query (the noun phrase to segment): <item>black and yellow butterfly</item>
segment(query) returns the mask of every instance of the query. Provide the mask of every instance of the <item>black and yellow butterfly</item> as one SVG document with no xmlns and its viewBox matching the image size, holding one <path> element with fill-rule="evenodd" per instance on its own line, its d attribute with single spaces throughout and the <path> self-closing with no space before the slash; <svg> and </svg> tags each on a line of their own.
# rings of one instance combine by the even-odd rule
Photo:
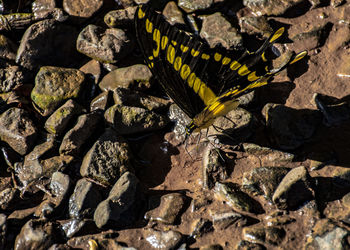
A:
<svg viewBox="0 0 350 250">
<path fill-rule="evenodd" d="M 270 62 L 265 55 L 265 51 L 283 34 L 285 28 L 280 28 L 270 36 L 256 52 L 246 52 L 235 58 L 228 51 L 222 52 L 217 49 L 212 49 L 198 38 L 168 23 L 163 16 L 155 11 L 148 5 L 140 5 L 135 12 L 135 21 L 136 33 L 139 45 L 144 55 L 145 60 L 153 74 L 158 80 L 168 95 L 192 120 L 186 127 L 186 137 L 194 131 L 209 127 L 217 117 L 223 116 L 238 106 L 237 97 L 247 93 L 254 89 L 267 84 L 270 79 L 289 65 L 294 63 L 306 55 L 305 51 L 293 56 L 283 65 L 276 69 L 269 70 Z"/>
</svg>

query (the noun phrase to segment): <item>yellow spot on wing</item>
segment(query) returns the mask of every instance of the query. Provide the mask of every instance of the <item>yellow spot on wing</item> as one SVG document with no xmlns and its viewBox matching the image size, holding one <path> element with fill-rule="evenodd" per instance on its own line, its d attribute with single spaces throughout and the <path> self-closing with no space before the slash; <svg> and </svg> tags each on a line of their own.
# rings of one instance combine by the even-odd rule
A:
<svg viewBox="0 0 350 250">
<path fill-rule="evenodd" d="M 175 47 L 177 44 L 177 42 L 173 40 L 171 42 Z"/>
<path fill-rule="evenodd" d="M 191 72 L 190 68 L 187 64 L 183 64 L 180 72 L 180 75 L 183 80 L 186 80 L 189 75 Z"/>
<path fill-rule="evenodd" d="M 148 58 L 149 60 L 153 60 L 154 59 L 153 56 L 149 56 Z"/>
<path fill-rule="evenodd" d="M 296 57 L 289 63 L 292 64 L 300 60 L 307 55 L 307 51 L 302 51 L 304 52 L 300 52 L 298 55 L 297 53 Z"/>
<path fill-rule="evenodd" d="M 211 57 L 207 54 L 203 53 L 201 56 L 202 59 L 207 60 Z"/>
<path fill-rule="evenodd" d="M 220 61 L 222 56 L 221 54 L 217 53 L 215 53 L 214 56 L 215 61 Z"/>
<path fill-rule="evenodd" d="M 153 35 L 153 39 L 156 43 L 157 48 L 155 49 L 153 49 L 153 53 L 154 57 L 158 57 L 160 48 L 160 31 L 158 29 L 154 29 Z"/>
<path fill-rule="evenodd" d="M 172 64 L 174 63 L 175 55 L 175 50 L 173 46 L 169 45 L 167 51 L 167 60 L 170 61 L 168 62 Z"/>
<path fill-rule="evenodd" d="M 243 76 L 249 73 L 250 73 L 250 72 L 247 67 L 248 66 L 244 65 L 243 66 L 239 68 L 238 73 L 239 75 Z"/>
<path fill-rule="evenodd" d="M 236 61 L 233 61 L 230 66 L 230 69 L 232 70 L 236 70 L 242 65 Z"/>
<path fill-rule="evenodd" d="M 189 86 L 192 88 L 195 80 L 196 78 L 196 77 L 195 73 L 191 73 L 188 78 L 187 81 Z"/>
<path fill-rule="evenodd" d="M 230 63 L 231 59 L 227 57 L 224 57 L 222 60 L 222 64 L 224 65 L 228 65 L 226 64 Z"/>
<path fill-rule="evenodd" d="M 265 52 L 263 52 L 261 56 L 262 60 L 266 62 L 267 60 L 265 56 Z"/>
<path fill-rule="evenodd" d="M 189 47 L 187 46 L 185 46 L 181 44 L 180 47 L 181 51 L 184 53 L 188 51 Z"/>
<path fill-rule="evenodd" d="M 139 8 L 138 13 L 138 18 L 141 19 L 145 17 L 145 12 L 143 12 L 141 8 Z"/>
<path fill-rule="evenodd" d="M 205 105 L 209 105 L 216 97 L 216 96 L 213 92 L 206 84 L 202 82 L 199 89 L 198 94 L 203 101 Z"/>
<path fill-rule="evenodd" d="M 149 69 L 150 68 L 153 68 L 154 67 L 154 63 L 152 62 L 148 64 Z"/>
<path fill-rule="evenodd" d="M 177 71 L 179 71 L 181 67 L 182 63 L 181 57 L 176 57 L 175 60 L 174 65 L 174 69 Z"/>
<path fill-rule="evenodd" d="M 194 57 L 198 56 L 200 52 L 193 49 L 191 51 L 191 55 Z"/>
<path fill-rule="evenodd" d="M 277 30 L 271 38 L 269 42 L 271 43 L 273 42 L 281 36 L 284 32 L 284 27 L 281 27 L 281 28 Z"/>
<path fill-rule="evenodd" d="M 256 71 L 252 72 L 247 76 L 249 77 L 247 77 L 249 81 L 255 81 L 259 79 L 261 77 L 256 76 L 256 72 L 254 72 Z"/>
<path fill-rule="evenodd" d="M 151 23 L 147 17 L 146 22 L 146 30 L 148 33 L 152 33 L 153 27 L 152 21 Z"/>
<path fill-rule="evenodd" d="M 168 37 L 166 36 L 162 36 L 161 43 L 161 49 L 164 50 L 165 49 L 168 42 Z"/>
</svg>

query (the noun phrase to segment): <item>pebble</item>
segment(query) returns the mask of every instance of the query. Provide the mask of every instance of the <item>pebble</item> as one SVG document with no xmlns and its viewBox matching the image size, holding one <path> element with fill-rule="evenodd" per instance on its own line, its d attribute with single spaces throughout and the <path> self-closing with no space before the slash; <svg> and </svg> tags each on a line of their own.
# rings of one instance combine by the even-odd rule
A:
<svg viewBox="0 0 350 250">
<path fill-rule="evenodd" d="M 11 61 L 15 61 L 16 57 L 16 53 L 18 48 L 16 44 L 11 40 L 9 38 L 2 34 L 0 34 L 0 58 Z"/>
<path fill-rule="evenodd" d="M 205 10 L 209 8 L 214 4 L 223 2 L 226 0 L 179 0 L 178 2 L 178 6 L 188 13 L 195 12 L 193 11 Z"/>
<path fill-rule="evenodd" d="M 134 14 L 136 10 L 136 6 L 132 6 L 124 9 L 114 10 L 111 11 L 106 14 L 104 18 L 104 22 L 106 23 L 108 27 L 112 28 L 121 27 L 129 27 L 133 25 L 134 18 Z"/>
<path fill-rule="evenodd" d="M 177 5 L 174 1 L 169 1 L 165 6 L 162 13 L 165 17 L 168 22 L 173 25 L 178 24 L 185 25 L 185 23 L 182 12 L 180 10 Z"/>
<path fill-rule="evenodd" d="M 26 79 L 26 74 L 20 68 L 20 67 L 13 65 L 3 65 L 0 70 L 0 93 L 9 92 L 22 85 L 23 85 Z M 1 52 L 1 47 L 0 49 L 0 54 Z M 1 35 L 0 38 L 1 40 Z M 0 57 L 1 59 L 1 54 Z"/>
<path fill-rule="evenodd" d="M 266 248 L 262 245 L 257 243 L 253 243 L 245 240 L 242 240 L 237 244 L 236 249 L 239 250 L 265 250 Z"/>
<path fill-rule="evenodd" d="M 208 219 L 199 218 L 199 219 L 193 221 L 193 222 L 191 225 L 191 230 L 190 237 L 192 237 L 194 239 L 199 238 L 210 232 L 214 230 L 213 227 L 213 223 Z"/>
<path fill-rule="evenodd" d="M 242 226 L 246 225 L 247 221 L 245 217 L 238 213 L 231 211 L 224 212 L 220 213 L 218 213 L 215 211 L 211 211 L 212 215 L 211 216 L 215 230 L 224 230 L 234 224 L 239 224 L 237 225 Z"/>
<path fill-rule="evenodd" d="M 143 231 L 143 236 L 151 247 L 157 249 L 176 249 L 175 247 L 179 246 L 179 243 L 180 245 L 182 239 L 182 235 L 178 232 L 170 230 L 166 231 L 160 231 L 153 229 L 149 228 Z"/>
<path fill-rule="evenodd" d="M 277 246 L 281 243 L 284 238 L 286 234 L 285 230 L 281 228 L 275 227 L 264 227 L 263 225 L 257 224 L 252 226 L 246 227 L 244 227 L 242 231 L 243 239 L 252 243 L 264 244 L 266 243 Z"/>
<path fill-rule="evenodd" d="M 102 6 L 103 4 L 103 0 L 63 0 L 63 9 L 71 16 L 77 17 L 85 19 L 89 18 L 95 14 Z"/>
<path fill-rule="evenodd" d="M 204 153 L 202 165 L 202 170 L 203 186 L 205 189 L 209 189 L 213 188 L 216 182 L 221 182 L 227 179 L 229 177 L 228 176 L 225 164 L 222 158 L 223 152 L 218 148 L 212 148 L 208 147 Z"/>
</svg>

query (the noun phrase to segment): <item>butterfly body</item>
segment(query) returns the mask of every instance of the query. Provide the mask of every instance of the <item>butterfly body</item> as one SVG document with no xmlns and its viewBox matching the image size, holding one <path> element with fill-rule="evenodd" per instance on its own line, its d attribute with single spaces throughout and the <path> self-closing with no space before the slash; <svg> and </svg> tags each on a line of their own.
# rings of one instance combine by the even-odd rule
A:
<svg viewBox="0 0 350 250">
<path fill-rule="evenodd" d="M 198 38 L 169 24 L 162 15 L 158 13 L 146 4 L 138 7 L 135 14 L 135 25 L 137 38 L 146 62 L 153 74 L 158 80 L 170 98 L 193 120 L 187 125 L 186 130 L 187 135 L 212 125 L 216 118 L 225 115 L 239 104 L 237 98 L 242 95 L 267 84 L 269 79 L 288 66 L 304 57 L 307 52 L 303 52 L 293 56 L 277 69 L 269 69 L 270 62 L 264 53 L 284 33 L 284 28 L 280 28 L 270 36 L 256 52 L 246 52 L 237 55 L 232 52 L 212 49 Z"/>
</svg>

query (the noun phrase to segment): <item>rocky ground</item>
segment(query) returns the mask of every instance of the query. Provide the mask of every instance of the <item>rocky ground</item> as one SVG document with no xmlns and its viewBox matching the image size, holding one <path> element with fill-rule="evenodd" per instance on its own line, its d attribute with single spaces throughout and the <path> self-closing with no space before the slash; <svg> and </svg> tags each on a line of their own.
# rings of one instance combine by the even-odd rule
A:
<svg viewBox="0 0 350 250">
<path fill-rule="evenodd" d="M 190 119 L 167 98 L 146 66 L 135 38 L 133 19 L 136 6 L 148 0 L 52 0 L 20 1 L 2 0 L 0 4 L 0 139 L 0 249 L 259 249 L 350 249 L 350 2 L 346 0 L 180 0 L 176 2 L 152 1 L 153 6 L 162 12 L 170 22 L 187 27 L 207 41 L 212 48 L 219 43 L 228 50 L 243 46 L 253 51 L 275 29 L 284 25 L 288 33 L 276 47 L 280 52 L 308 50 L 308 56 L 275 78 L 272 84 L 240 98 L 241 107 L 227 115 L 236 125 L 223 118 L 217 119 L 216 125 L 224 129 L 224 134 L 210 128 L 208 136 L 195 134 L 183 145 L 184 126 Z"/>
</svg>

